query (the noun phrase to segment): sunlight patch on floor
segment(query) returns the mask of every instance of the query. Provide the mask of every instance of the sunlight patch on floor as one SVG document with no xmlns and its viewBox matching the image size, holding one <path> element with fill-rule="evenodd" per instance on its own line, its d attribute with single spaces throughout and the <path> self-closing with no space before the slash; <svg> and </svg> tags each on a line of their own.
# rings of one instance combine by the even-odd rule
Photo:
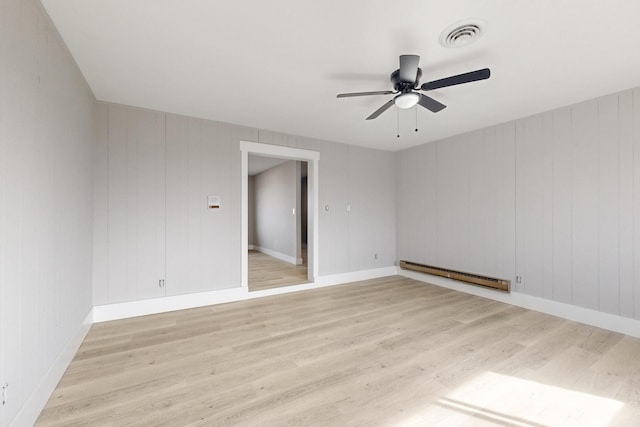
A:
<svg viewBox="0 0 640 427">
<path fill-rule="evenodd" d="M 622 402 L 607 398 L 492 372 L 486 372 L 426 406 L 422 412 L 413 414 L 397 426 L 428 425 L 458 425 L 528 427 L 557 426 L 608 426 L 624 406 Z"/>
</svg>

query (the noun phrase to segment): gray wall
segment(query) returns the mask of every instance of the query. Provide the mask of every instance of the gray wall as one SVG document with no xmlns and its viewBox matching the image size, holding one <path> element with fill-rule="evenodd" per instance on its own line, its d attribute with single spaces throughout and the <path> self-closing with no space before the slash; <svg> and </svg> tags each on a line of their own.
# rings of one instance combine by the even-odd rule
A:
<svg viewBox="0 0 640 427">
<path fill-rule="evenodd" d="M 241 286 L 241 173 L 239 141 L 243 140 L 319 151 L 319 275 L 330 275 L 393 265 L 395 260 L 395 153 L 351 147 L 347 145 L 117 105 L 98 103 L 95 113 L 98 141 L 96 172 L 93 300 L 95 305 Z M 206 208 L 206 195 L 221 196 L 221 209 L 211 210 Z M 165 278 L 165 287 L 159 287 L 159 280 Z"/>
<path fill-rule="evenodd" d="M 399 258 L 510 279 L 517 292 L 636 319 L 640 318 L 640 262 L 634 255 L 640 252 L 640 89 L 635 89 L 414 148 L 397 153 L 398 181 L 397 199 L 398 207 L 397 233 Z M 515 284 L 515 275 L 523 276 L 522 284 Z"/>
<path fill-rule="evenodd" d="M 298 186 L 297 182 L 300 178 L 299 163 L 295 161 L 288 161 L 262 172 L 254 176 L 255 192 L 255 244 L 261 248 L 281 254 L 288 258 L 297 258 L 297 225 L 296 216 L 293 211 L 299 203 L 297 192 Z M 295 212 L 300 215 L 299 208 Z"/>
<path fill-rule="evenodd" d="M 98 129 L 99 163 L 96 168 L 96 206 L 93 297 L 95 305 L 235 287 L 240 283 L 240 159 L 238 141 L 254 136 L 251 130 L 225 124 L 112 104 L 98 103 L 94 120 Z M 220 209 L 207 209 L 207 195 L 220 196 Z M 165 286 L 158 286 L 163 279 Z"/>
<path fill-rule="evenodd" d="M 57 32 L 36 0 L 3 0 L 0 5 L 0 141 L 0 381 L 9 383 L 7 405 L 0 405 L 0 425 L 8 425 L 34 392 L 67 344 L 78 330 L 91 308 L 92 206 L 92 160 L 93 150 L 92 109 L 94 98 Z"/>
</svg>

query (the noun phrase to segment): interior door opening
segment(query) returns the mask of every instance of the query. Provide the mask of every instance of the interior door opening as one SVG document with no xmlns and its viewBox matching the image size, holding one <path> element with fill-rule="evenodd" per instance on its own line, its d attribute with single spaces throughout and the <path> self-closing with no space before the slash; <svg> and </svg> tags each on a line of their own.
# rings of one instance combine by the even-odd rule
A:
<svg viewBox="0 0 640 427">
<path fill-rule="evenodd" d="M 307 161 L 261 156 L 250 153 L 248 161 L 248 291 L 255 291 L 307 283 L 309 278 L 307 250 L 307 202 Z"/>
<path fill-rule="evenodd" d="M 249 292 L 313 282 L 318 275 L 318 232 L 317 219 L 318 193 L 318 169 L 319 153 L 314 151 L 241 141 L 240 146 L 242 153 L 242 214 L 243 218 L 242 239 L 242 284 Z"/>
</svg>

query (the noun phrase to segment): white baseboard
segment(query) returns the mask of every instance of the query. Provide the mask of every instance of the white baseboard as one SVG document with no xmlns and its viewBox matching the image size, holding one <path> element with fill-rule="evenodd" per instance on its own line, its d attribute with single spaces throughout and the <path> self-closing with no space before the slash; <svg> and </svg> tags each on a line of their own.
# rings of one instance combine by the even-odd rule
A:
<svg viewBox="0 0 640 427">
<path fill-rule="evenodd" d="M 319 288 L 370 279 L 389 276 L 397 274 L 395 266 L 318 277 L 313 283 L 302 284 L 251 292 L 246 288 L 239 286 L 228 289 L 159 298 L 128 302 L 95 306 L 93 310 L 93 319 L 95 323 L 126 318 L 172 311 L 256 298 Z"/>
<path fill-rule="evenodd" d="M 304 284 L 287 286 L 283 287 L 268 289 L 260 291 L 249 292 L 248 298 L 256 298 L 293 292 L 315 289 L 332 286 L 364 280 L 397 275 L 395 266 L 382 268 L 337 274 L 332 275 L 322 276 L 318 278 L 313 282 Z"/>
<path fill-rule="evenodd" d="M 217 304 L 243 300 L 248 298 L 248 290 L 238 285 L 237 287 L 226 289 L 181 295 L 126 302 L 96 306 L 93 309 L 94 318 L 94 323 L 166 312 Z"/>
<path fill-rule="evenodd" d="M 34 425 L 41 412 L 45 406 L 63 375 L 74 357 L 87 334 L 93 322 L 93 310 L 91 310 L 68 342 L 44 376 L 41 381 L 11 422 L 8 427 L 13 427 L 30 426 Z"/>
<path fill-rule="evenodd" d="M 385 277 L 395 275 L 397 274 L 397 268 L 393 266 L 384 267 L 373 269 L 350 272 L 324 276 L 319 277 L 315 282 L 323 286 L 328 286 L 371 279 Z"/>
<path fill-rule="evenodd" d="M 640 321 L 638 320 L 590 309 L 515 292 L 505 293 L 467 284 L 454 280 L 422 273 L 404 270 L 397 267 L 397 274 L 420 281 L 471 294 L 533 310 L 589 325 L 640 338 Z"/>
<path fill-rule="evenodd" d="M 302 265 L 302 259 L 298 259 L 294 257 L 266 248 L 260 246 L 254 245 L 254 250 L 265 254 L 281 260 L 294 265 Z"/>
<path fill-rule="evenodd" d="M 255 250 L 255 246 L 253 244 L 249 244 L 248 246 L 248 250 Z"/>
</svg>

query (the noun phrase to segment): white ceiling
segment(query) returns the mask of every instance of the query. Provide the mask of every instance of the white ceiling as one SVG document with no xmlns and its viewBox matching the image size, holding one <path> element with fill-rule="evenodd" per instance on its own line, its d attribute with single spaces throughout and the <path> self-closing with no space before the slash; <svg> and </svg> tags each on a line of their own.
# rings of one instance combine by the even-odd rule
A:
<svg viewBox="0 0 640 427">
<path fill-rule="evenodd" d="M 293 134 L 389 150 L 395 150 L 522 117 L 640 85 L 640 59 L 637 29 L 640 0 L 367 0 L 41 0 L 98 99 Z M 449 107 L 435 114 L 421 108 L 418 112 L 419 133 L 414 132 L 415 109 L 400 112 L 400 138 L 396 138 L 398 115 L 394 106 L 374 121 L 364 119 L 392 96 L 335 99 L 338 92 L 390 90 L 389 74 L 398 67 L 399 54 L 420 54 L 424 82 L 489 66 L 493 74 L 489 80 L 433 91 L 428 94 Z M 438 43 L 439 34 L 450 24 L 471 17 L 485 20 L 488 30 L 478 42 L 464 48 L 446 49 Z"/>
<path fill-rule="evenodd" d="M 248 159 L 248 175 L 251 176 L 256 175 L 264 171 L 272 168 L 288 161 L 289 159 L 270 157 L 261 156 L 252 154 L 249 154 Z"/>
</svg>

